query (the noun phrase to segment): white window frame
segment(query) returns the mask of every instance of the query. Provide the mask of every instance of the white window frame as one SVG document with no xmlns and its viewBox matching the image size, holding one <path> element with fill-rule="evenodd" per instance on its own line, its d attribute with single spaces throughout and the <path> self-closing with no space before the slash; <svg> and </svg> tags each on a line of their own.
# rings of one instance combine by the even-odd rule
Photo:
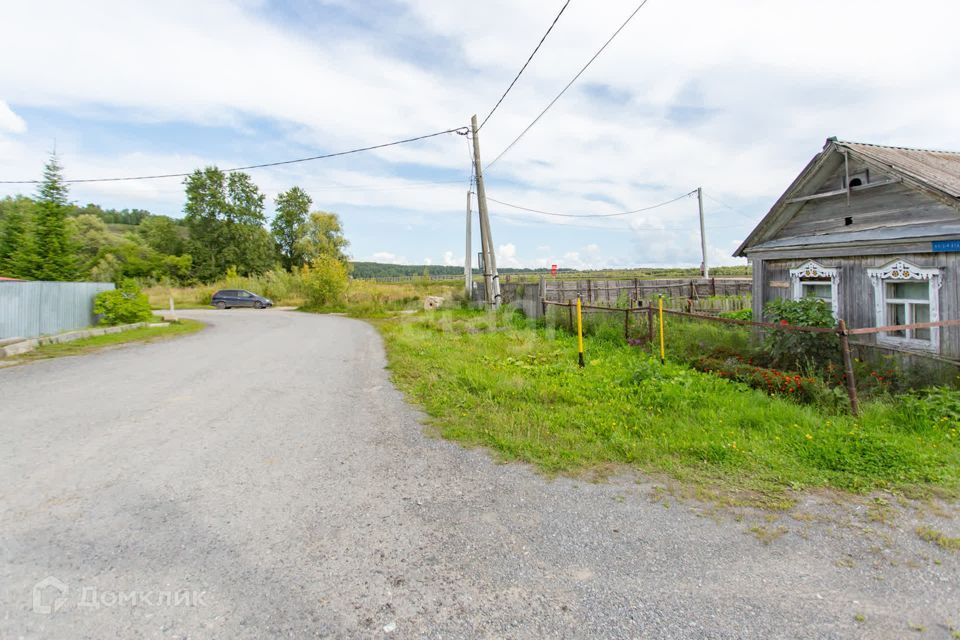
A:
<svg viewBox="0 0 960 640">
<path fill-rule="evenodd" d="M 825 267 L 815 261 L 809 261 L 795 269 L 789 271 L 792 283 L 793 299 L 798 300 L 803 299 L 803 287 L 804 281 L 812 281 L 811 284 L 826 284 L 823 279 L 827 278 L 831 287 L 831 310 L 835 318 L 839 316 L 839 293 L 840 269 L 833 267 Z"/>
<path fill-rule="evenodd" d="M 874 287 L 876 326 L 889 326 L 893 323 L 887 321 L 886 315 L 887 309 L 886 284 L 893 282 L 924 281 L 929 282 L 929 312 L 930 322 L 940 321 L 939 310 L 939 291 L 942 286 L 942 275 L 940 269 L 919 267 L 902 259 L 898 259 L 880 268 L 866 270 Z M 904 347 L 920 350 L 939 352 L 940 342 L 940 328 L 930 328 L 930 340 L 894 336 L 883 333 L 877 333 L 877 343 L 897 347 Z"/>
</svg>

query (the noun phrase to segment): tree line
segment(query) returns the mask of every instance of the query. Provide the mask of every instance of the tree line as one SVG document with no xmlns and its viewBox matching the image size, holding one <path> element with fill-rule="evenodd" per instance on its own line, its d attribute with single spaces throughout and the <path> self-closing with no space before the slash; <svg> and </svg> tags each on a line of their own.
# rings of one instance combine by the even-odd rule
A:
<svg viewBox="0 0 960 640">
<path fill-rule="evenodd" d="M 185 192 L 184 218 L 178 219 L 139 209 L 110 210 L 91 204 L 81 207 L 69 201 L 69 192 L 58 157 L 53 153 L 44 168 L 42 181 L 33 197 L 19 196 L 0 199 L 0 276 L 37 280 L 78 280 L 119 281 L 130 278 L 153 282 L 167 282 L 183 285 L 217 280 L 229 270 L 240 275 L 256 275 L 279 267 L 289 271 L 301 269 L 324 256 L 347 265 L 346 240 L 337 214 L 312 210 L 313 201 L 302 188 L 295 186 L 275 198 L 275 214 L 267 227 L 266 198 L 247 173 L 225 172 L 214 166 L 196 170 L 184 180 Z"/>
</svg>

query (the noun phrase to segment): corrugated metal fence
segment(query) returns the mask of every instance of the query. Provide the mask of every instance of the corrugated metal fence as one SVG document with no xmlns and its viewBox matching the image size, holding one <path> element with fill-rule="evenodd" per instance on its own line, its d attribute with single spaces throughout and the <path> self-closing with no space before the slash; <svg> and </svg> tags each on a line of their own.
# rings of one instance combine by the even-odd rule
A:
<svg viewBox="0 0 960 640">
<path fill-rule="evenodd" d="M 116 288 L 113 283 L 88 282 L 10 282 L 0 281 L 0 339 L 15 337 L 27 338 L 52 334 L 87 327 L 96 323 L 93 311 L 94 296 L 99 292 Z"/>
</svg>

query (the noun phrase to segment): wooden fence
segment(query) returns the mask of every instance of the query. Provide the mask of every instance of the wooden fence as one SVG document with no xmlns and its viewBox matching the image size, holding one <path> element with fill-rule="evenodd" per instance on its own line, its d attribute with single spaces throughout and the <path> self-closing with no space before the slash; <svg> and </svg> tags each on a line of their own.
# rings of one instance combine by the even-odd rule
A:
<svg viewBox="0 0 960 640">
<path fill-rule="evenodd" d="M 580 304 L 583 310 L 623 315 L 625 339 L 629 340 L 631 329 L 631 317 L 642 314 L 646 319 L 647 341 L 654 344 L 656 327 L 659 323 L 654 318 L 660 314 L 718 323 L 769 330 L 799 333 L 822 334 L 836 334 L 839 339 L 841 357 L 844 367 L 844 381 L 850 404 L 851 413 L 855 416 L 859 414 L 859 400 L 849 337 L 853 336 L 912 330 L 960 326 L 960 320 L 953 320 L 849 329 L 842 318 L 835 327 L 812 327 L 731 319 L 703 313 L 688 312 L 666 309 L 661 310 L 651 305 L 622 308 Z M 543 299 L 541 303 L 544 317 L 549 306 L 567 308 L 569 328 L 574 331 L 574 317 L 576 301 L 558 302 Z"/>
</svg>

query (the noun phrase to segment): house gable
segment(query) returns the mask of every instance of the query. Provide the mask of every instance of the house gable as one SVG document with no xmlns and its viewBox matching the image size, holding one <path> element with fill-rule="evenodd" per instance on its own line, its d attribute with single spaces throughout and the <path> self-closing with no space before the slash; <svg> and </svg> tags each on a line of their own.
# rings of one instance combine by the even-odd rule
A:
<svg viewBox="0 0 960 640">
<path fill-rule="evenodd" d="M 960 233 L 960 193 L 952 193 L 951 171 L 956 170 L 960 177 L 960 154 L 906 150 L 838 142 L 830 139 L 822 152 L 814 158 L 734 254 L 740 256 L 769 251 L 786 252 L 792 247 L 826 246 L 837 247 L 845 244 L 882 243 L 937 237 L 954 237 Z M 887 159 L 877 151 L 886 149 L 917 154 L 931 153 L 940 164 L 935 166 L 937 173 L 923 173 L 923 167 L 914 171 L 905 171 L 896 165 L 883 163 L 878 157 Z M 930 183 L 923 180 L 924 176 L 931 178 Z"/>
</svg>

